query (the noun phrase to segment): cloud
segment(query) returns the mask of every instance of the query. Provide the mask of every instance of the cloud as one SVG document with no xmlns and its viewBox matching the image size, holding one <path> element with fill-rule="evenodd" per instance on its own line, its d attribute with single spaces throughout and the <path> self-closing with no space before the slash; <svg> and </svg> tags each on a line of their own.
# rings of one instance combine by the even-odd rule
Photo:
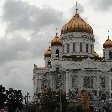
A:
<svg viewBox="0 0 112 112">
<path fill-rule="evenodd" d="M 102 57 L 102 52 L 101 48 L 102 50 L 102 46 L 99 36 L 98 37 L 95 33 L 94 37 L 95 39 L 94 47 L 94 51 L 95 51 L 100 55 L 98 56 Z"/>
<path fill-rule="evenodd" d="M 0 83 L 7 88 L 7 89 L 12 87 L 16 89 L 20 89 L 24 91 L 22 92 L 25 93 L 27 91 L 32 93 L 32 88 L 33 88 L 32 84 L 33 70 L 33 65 L 34 63 L 40 66 L 43 66 L 44 64 L 44 56 L 43 56 L 45 49 L 46 51 L 46 46 L 43 45 L 43 47 L 39 47 L 40 41 L 38 41 L 38 38 L 33 38 L 29 41 L 21 37 L 16 37 L 12 38 L 1 38 L 0 41 L 0 74 L 1 72 L 0 79 Z"/>
<path fill-rule="evenodd" d="M 3 21 L 6 23 L 8 32 L 11 32 L 17 30 L 33 30 L 37 31 L 43 29 L 41 28 L 45 28 L 49 26 L 49 27 L 55 25 L 59 26 L 58 25 L 62 24 L 63 20 L 63 13 L 55 10 L 54 9 L 49 7 L 41 8 L 36 7 L 28 4 L 27 3 L 20 0 L 6 0 L 6 2 L 4 4 L 3 17 Z"/>
<path fill-rule="evenodd" d="M 32 80 L 33 74 L 33 64 L 35 64 L 38 66 L 43 66 L 44 64 L 44 55 L 43 57 L 44 51 L 48 49 L 48 44 L 55 35 L 55 31 L 56 27 L 60 27 L 63 23 L 64 19 L 63 14 L 63 12 L 57 11 L 55 9 L 48 7 L 40 8 L 30 5 L 29 6 L 27 2 L 24 2 L 20 0 L 6 0 L 3 7 L 3 14 L 2 19 L 6 26 L 6 34 L 4 37 L 0 38 L 0 74 L 1 72 L 0 79 L 0 83 L 8 89 L 9 88 L 19 89 L 23 90 L 23 93 L 27 92 L 27 91 L 32 93 L 33 84 Z"/>
<path fill-rule="evenodd" d="M 91 5 L 92 3 L 97 10 L 101 10 L 106 11 L 111 9 L 112 5 L 112 0 L 89 0 L 91 1 Z"/>
</svg>

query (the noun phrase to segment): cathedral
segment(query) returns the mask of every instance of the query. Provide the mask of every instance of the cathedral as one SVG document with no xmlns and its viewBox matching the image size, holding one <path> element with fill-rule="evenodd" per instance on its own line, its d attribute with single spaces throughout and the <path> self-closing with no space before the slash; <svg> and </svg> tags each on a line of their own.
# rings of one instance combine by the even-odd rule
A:
<svg viewBox="0 0 112 112">
<path fill-rule="evenodd" d="M 35 95 L 35 92 L 42 93 L 46 88 L 50 88 L 55 91 L 57 91 L 61 88 L 62 91 L 66 92 L 68 95 L 70 91 L 74 92 L 78 91 L 85 90 L 98 96 L 102 94 L 103 93 L 105 93 L 109 95 L 109 97 L 112 97 L 112 42 L 108 36 L 106 41 L 103 44 L 103 56 L 101 57 L 95 52 L 94 48 L 95 38 L 94 36 L 92 27 L 86 22 L 84 20 L 80 15 L 78 11 L 78 8 L 76 6 L 76 11 L 73 17 L 62 27 L 61 31 L 61 35 L 59 37 L 57 33 L 51 41 L 51 47 L 50 45 L 45 53 L 44 52 L 45 67 L 38 67 L 38 66 L 34 64 L 33 75 L 33 92 Z"/>
</svg>

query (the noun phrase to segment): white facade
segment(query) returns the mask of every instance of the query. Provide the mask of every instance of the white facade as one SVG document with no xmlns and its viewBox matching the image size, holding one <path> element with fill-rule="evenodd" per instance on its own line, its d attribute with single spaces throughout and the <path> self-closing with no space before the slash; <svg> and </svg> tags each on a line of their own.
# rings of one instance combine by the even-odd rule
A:
<svg viewBox="0 0 112 112">
<path fill-rule="evenodd" d="M 62 34 L 61 35 L 62 45 L 51 45 L 51 56 L 49 57 L 45 57 L 45 67 L 40 68 L 35 65 L 34 67 L 33 74 L 33 88 L 34 88 L 33 92 L 35 93 L 36 91 L 40 93 L 46 88 L 51 88 L 55 91 L 59 90 L 59 86 L 58 86 L 60 82 L 59 75 L 60 74 L 61 76 L 62 90 L 66 92 L 67 95 L 70 91 L 74 92 L 78 91 L 85 90 L 89 91 L 91 93 L 93 92 L 94 94 L 99 95 L 103 92 L 104 93 L 108 93 L 112 98 L 112 56 L 110 56 L 110 52 L 112 51 L 112 47 L 106 48 L 103 49 L 103 57 L 98 57 L 94 55 L 94 45 L 95 39 L 93 33 L 75 31 L 73 32 L 69 32 Z M 60 51 L 59 52 L 57 57 L 56 50 Z"/>
</svg>

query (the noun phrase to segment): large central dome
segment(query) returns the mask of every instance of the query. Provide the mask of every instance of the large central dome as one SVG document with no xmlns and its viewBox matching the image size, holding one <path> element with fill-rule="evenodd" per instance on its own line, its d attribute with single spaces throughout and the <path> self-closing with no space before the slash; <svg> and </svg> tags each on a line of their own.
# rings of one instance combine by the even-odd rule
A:
<svg viewBox="0 0 112 112">
<path fill-rule="evenodd" d="M 77 10 L 75 16 L 73 16 L 73 18 L 66 24 L 62 27 L 61 34 L 64 34 L 70 32 L 82 32 L 89 33 L 93 34 L 93 30 L 91 26 L 84 21 L 80 16 L 78 12 L 77 14 Z"/>
</svg>

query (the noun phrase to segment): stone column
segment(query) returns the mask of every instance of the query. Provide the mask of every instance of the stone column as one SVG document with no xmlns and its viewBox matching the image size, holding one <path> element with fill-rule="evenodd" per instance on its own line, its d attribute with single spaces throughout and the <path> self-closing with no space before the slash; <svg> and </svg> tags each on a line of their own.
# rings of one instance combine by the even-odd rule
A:
<svg viewBox="0 0 112 112">
<path fill-rule="evenodd" d="M 84 89 L 83 84 L 84 83 L 85 71 L 83 70 L 81 71 L 79 71 L 78 74 L 78 80 L 79 86 L 78 84 L 79 91 Z"/>
<path fill-rule="evenodd" d="M 70 70 L 69 79 L 69 89 L 72 90 L 72 74 Z"/>
<path fill-rule="evenodd" d="M 100 74 L 97 72 L 97 79 L 96 84 L 97 82 L 96 86 L 97 84 L 97 96 L 99 96 L 100 86 L 100 82 L 99 78 Z"/>
<path fill-rule="evenodd" d="M 66 71 L 66 94 L 70 93 L 69 92 L 69 71 Z"/>
</svg>

